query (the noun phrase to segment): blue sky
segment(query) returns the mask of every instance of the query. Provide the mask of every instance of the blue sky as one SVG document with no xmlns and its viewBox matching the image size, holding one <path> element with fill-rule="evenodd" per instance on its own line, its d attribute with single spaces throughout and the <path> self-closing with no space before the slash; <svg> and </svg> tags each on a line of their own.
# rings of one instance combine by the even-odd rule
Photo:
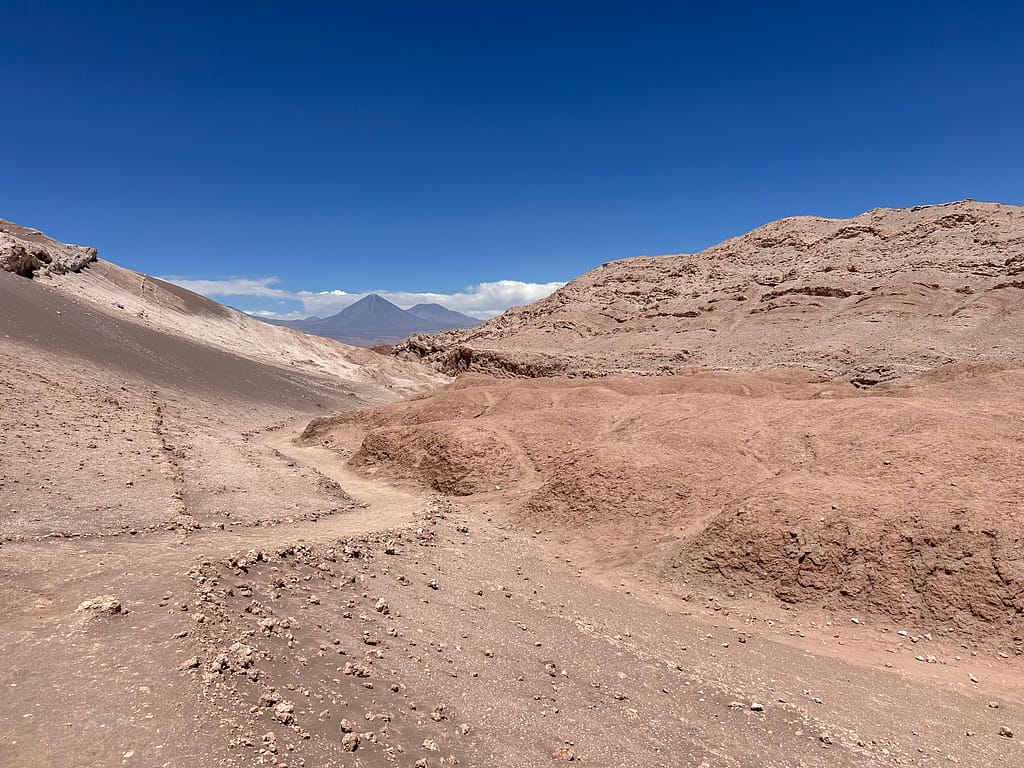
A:
<svg viewBox="0 0 1024 768">
<path fill-rule="evenodd" d="M 904 206 L 965 198 L 1024 204 L 1024 6 L 1018 3 L 877 2 L 703 3 L 585 2 L 257 2 L 238 3 L 5 3 L 3 12 L 0 215 L 63 239 L 98 246 L 102 257 L 151 274 L 173 276 L 241 309 L 324 314 L 374 289 L 409 304 L 422 294 L 481 315 L 533 298 L 605 261 L 634 255 L 695 251 L 779 217 L 801 214 L 849 216 L 877 206 Z"/>
</svg>

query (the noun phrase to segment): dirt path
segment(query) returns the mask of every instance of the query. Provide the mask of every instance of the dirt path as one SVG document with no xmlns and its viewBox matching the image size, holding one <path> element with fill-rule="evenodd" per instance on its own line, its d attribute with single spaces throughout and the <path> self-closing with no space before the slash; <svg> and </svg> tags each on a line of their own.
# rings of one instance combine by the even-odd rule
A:
<svg viewBox="0 0 1024 768">
<path fill-rule="evenodd" d="M 366 514 L 355 513 L 356 520 L 351 518 L 345 522 L 356 524 L 351 532 L 367 532 L 408 524 L 426 506 L 427 494 L 421 489 L 379 479 L 368 478 L 353 472 L 335 452 L 322 447 L 297 445 L 294 441 L 300 432 L 290 430 L 265 437 L 264 443 L 297 464 L 311 468 L 341 485 L 345 493 L 367 510 Z M 335 535 L 328 525 L 317 527 L 318 538 Z M 362 525 L 363 531 L 355 530 Z"/>
<path fill-rule="evenodd" d="M 174 429 L 166 441 L 182 454 L 186 499 L 203 517 L 201 528 L 6 543 L 0 551 L 0 603 L 6 619 L 0 637 L 9 661 L 0 673 L 0 766 L 177 765 L 185 759 L 199 766 L 346 765 L 353 757 L 341 751 L 341 718 L 358 723 L 360 765 L 438 764 L 548 766 L 556 749 L 592 766 L 722 765 L 727 766 L 1018 765 L 1020 740 L 998 736 L 1002 724 L 1022 732 L 1021 701 L 1001 695 L 993 679 L 1010 659 L 970 667 L 980 681 L 921 681 L 901 672 L 913 657 L 890 656 L 896 668 L 809 652 L 783 643 L 785 634 L 807 630 L 774 611 L 770 618 L 723 596 L 703 608 L 610 576 L 586 571 L 553 535 L 525 533 L 504 517 L 502 499 L 453 505 L 411 486 L 355 474 L 334 451 L 292 443 L 303 420 L 286 413 L 271 427 L 242 432 L 228 416 L 212 426 L 207 414 L 181 404 L 164 412 Z M 121 599 L 125 614 L 94 618 L 76 611 L 79 602 L 104 593 Z M 234 666 L 236 644 L 254 649 L 251 667 Z M 871 629 L 822 627 L 821 637 L 839 643 L 834 636 Z M 235 556 L 262 549 L 261 558 L 240 567 Z M 346 662 L 364 667 L 368 677 L 342 674 Z M 284 714 L 257 702 L 273 700 L 295 707 Z M 260 629 L 267 619 L 285 620 L 288 628 Z M 200 660 L 196 669 L 178 669 L 191 656 Z"/>
<path fill-rule="evenodd" d="M 39 403 L 31 432 L 25 427 L 0 440 L 16 457 L 46 450 L 49 439 L 70 431 L 69 457 L 57 466 L 25 461 L 24 470 L 3 488 L 4 531 L 20 537 L 0 543 L 0 644 L 9 660 L 0 671 L 0 767 L 115 765 L 160 766 L 186 761 L 205 766 L 250 766 L 251 755 L 237 753 L 238 705 L 232 698 L 192 684 L 176 669 L 184 657 L 206 653 L 193 618 L 204 609 L 191 572 L 199 563 L 223 561 L 254 548 L 272 551 L 301 542 L 329 547 L 344 538 L 407 526 L 426 507 L 427 495 L 388 485 L 377 486 L 348 472 L 331 452 L 292 445 L 292 434 L 251 427 L 252 415 L 165 393 L 159 397 L 167 433 L 164 442 L 151 444 L 151 397 L 110 386 L 110 408 L 131 413 L 131 418 L 99 418 L 92 412 L 105 394 L 91 395 L 91 386 L 69 390 L 64 411 L 46 407 L 48 381 L 29 391 L 17 390 L 29 405 Z M 107 593 L 119 599 L 123 613 L 108 618 L 77 611 L 79 603 Z M 172 460 L 172 466 L 137 469 L 127 460 L 138 452 Z M 69 489 L 56 499 L 48 489 L 61 480 Z M 266 444 L 246 436 L 247 432 L 274 436 Z M 46 536 L 48 531 L 72 531 L 72 538 Z M 105 507 L 91 506 L 105 492 L 110 498 Z M 283 422 L 298 424 L 295 412 L 287 412 Z M 20 434 L 30 443 L 27 450 L 13 438 Z M 181 482 L 167 483 L 172 472 Z"/>
</svg>

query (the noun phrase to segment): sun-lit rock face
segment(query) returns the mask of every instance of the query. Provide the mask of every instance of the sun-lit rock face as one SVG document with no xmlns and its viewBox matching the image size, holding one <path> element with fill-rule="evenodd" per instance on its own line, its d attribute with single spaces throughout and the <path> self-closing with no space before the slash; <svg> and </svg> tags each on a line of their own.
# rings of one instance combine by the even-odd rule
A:
<svg viewBox="0 0 1024 768">
<path fill-rule="evenodd" d="M 97 258 L 97 249 L 77 245 L 61 243 L 46 236 L 37 230 L 22 227 L 7 221 L 0 219 L 0 270 L 14 273 L 27 277 L 32 277 L 39 273 L 50 274 L 60 274 L 77 271 Z"/>
<path fill-rule="evenodd" d="M 640 257 L 611 262 L 591 270 L 540 302 L 512 309 L 476 328 L 411 338 L 399 352 L 416 355 L 447 371 L 475 370 L 515 376 L 558 375 L 592 376 L 618 372 L 667 373 L 689 364 L 744 371 L 796 365 L 865 385 L 967 359 L 1024 362 L 1024 211 L 1023 207 L 967 201 L 902 209 L 875 209 L 850 219 L 796 217 L 779 220 L 695 254 Z"/>
</svg>

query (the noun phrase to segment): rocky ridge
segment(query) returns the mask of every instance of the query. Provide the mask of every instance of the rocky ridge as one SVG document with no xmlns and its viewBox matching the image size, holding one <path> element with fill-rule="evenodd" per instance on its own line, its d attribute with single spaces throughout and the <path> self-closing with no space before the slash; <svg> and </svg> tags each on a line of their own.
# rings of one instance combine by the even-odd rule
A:
<svg viewBox="0 0 1024 768">
<path fill-rule="evenodd" d="M 415 355 L 450 373 L 472 370 L 507 376 L 599 376 L 611 373 L 659 374 L 694 365 L 734 370 L 758 370 L 783 366 L 805 367 L 864 386 L 963 360 L 1024 362 L 1024 207 L 969 201 L 901 209 L 875 209 L 847 220 L 803 216 L 779 220 L 696 254 L 630 258 L 600 265 L 539 302 L 510 310 L 475 329 L 412 337 L 397 347 L 396 354 Z"/>
</svg>

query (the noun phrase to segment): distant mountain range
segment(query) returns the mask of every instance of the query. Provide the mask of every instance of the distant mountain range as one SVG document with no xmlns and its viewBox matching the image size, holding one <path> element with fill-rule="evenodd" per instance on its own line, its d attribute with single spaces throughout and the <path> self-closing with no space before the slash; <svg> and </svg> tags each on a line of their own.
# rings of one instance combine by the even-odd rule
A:
<svg viewBox="0 0 1024 768">
<path fill-rule="evenodd" d="M 393 344 L 415 333 L 434 333 L 446 330 L 474 327 L 482 321 L 436 304 L 418 304 L 405 311 L 377 294 L 371 294 L 331 316 L 324 318 L 314 317 L 289 321 L 260 318 L 272 324 L 286 326 L 311 334 L 334 339 L 350 345 L 368 347 L 385 344 Z"/>
</svg>

